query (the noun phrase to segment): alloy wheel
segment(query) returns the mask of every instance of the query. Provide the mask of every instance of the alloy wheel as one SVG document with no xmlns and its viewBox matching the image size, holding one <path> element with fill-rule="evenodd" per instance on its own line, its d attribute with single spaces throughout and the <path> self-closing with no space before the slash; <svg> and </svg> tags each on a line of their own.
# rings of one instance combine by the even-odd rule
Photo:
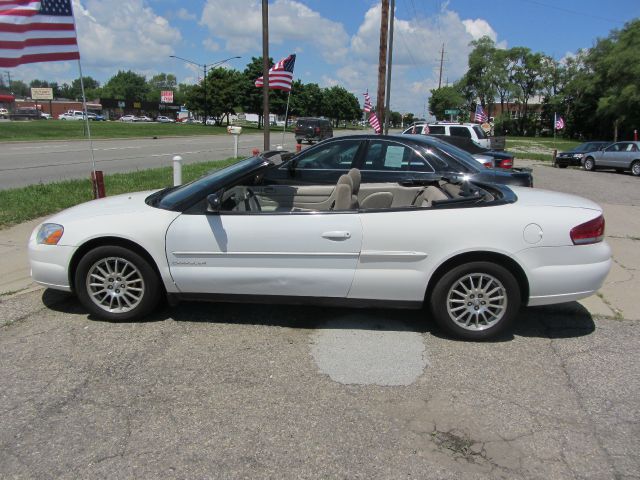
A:
<svg viewBox="0 0 640 480">
<path fill-rule="evenodd" d="M 453 284 L 449 290 L 446 300 L 447 312 L 455 324 L 466 330 L 479 331 L 487 329 L 498 323 L 503 317 L 507 309 L 508 302 L 506 288 L 498 279 L 491 275 L 484 273 L 471 273 L 462 277 Z"/>
<path fill-rule="evenodd" d="M 126 313 L 139 305 L 145 295 L 145 283 L 141 272 L 132 262 L 120 257 L 107 257 L 99 260 L 90 267 L 86 277 L 86 288 L 90 298 L 98 307 L 107 312 L 114 313 Z"/>
</svg>

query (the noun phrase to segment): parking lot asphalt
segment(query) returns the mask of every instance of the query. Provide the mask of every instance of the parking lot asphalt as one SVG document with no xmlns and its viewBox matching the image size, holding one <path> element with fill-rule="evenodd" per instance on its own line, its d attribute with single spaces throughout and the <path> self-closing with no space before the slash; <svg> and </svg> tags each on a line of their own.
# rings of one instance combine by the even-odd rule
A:
<svg viewBox="0 0 640 480">
<path fill-rule="evenodd" d="M 7 478 L 493 478 L 638 478 L 640 467 L 640 380 L 638 280 L 640 231 L 637 179 L 625 175 L 554 169 L 543 164 L 522 162 L 533 167 L 536 187 L 556 186 L 604 204 L 608 239 L 614 251 L 615 265 L 599 295 L 578 303 L 523 309 L 513 332 L 497 341 L 485 343 L 456 342 L 443 337 L 422 311 L 362 310 L 260 305 L 185 303 L 173 308 L 165 307 L 146 322 L 112 323 L 93 320 L 71 296 L 38 288 L 0 297 L 0 433 L 0 473 Z M 20 256 L 30 225 L 0 232 L 3 271 L 11 271 L 6 258 Z"/>
</svg>

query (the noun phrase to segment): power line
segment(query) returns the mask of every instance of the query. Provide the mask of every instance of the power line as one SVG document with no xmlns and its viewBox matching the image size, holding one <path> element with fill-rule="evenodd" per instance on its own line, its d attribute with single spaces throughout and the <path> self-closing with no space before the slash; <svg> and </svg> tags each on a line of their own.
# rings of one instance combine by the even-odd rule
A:
<svg viewBox="0 0 640 480">
<path fill-rule="evenodd" d="M 626 22 L 623 20 L 616 20 L 609 18 L 599 16 L 579 11 L 573 10 L 568 9 L 554 5 L 547 4 L 536 0 L 520 0 L 520 1 L 543 7 L 557 10 L 572 14 L 591 18 L 617 24 Z"/>
</svg>

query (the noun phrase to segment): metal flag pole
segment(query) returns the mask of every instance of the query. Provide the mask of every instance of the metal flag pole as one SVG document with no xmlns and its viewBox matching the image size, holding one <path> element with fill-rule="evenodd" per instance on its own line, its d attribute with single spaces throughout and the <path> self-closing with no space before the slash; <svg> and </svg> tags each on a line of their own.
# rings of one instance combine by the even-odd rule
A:
<svg viewBox="0 0 640 480">
<path fill-rule="evenodd" d="M 557 114 L 558 113 L 554 112 L 553 127 L 554 143 L 555 145 L 556 137 L 556 130 Z"/>
<path fill-rule="evenodd" d="M 104 195 L 104 185 L 101 176 L 99 182 L 96 166 L 94 151 L 89 122 L 83 76 L 80 58 L 78 54 L 78 65 L 80 78 L 80 82 L 83 106 L 83 113 L 87 135 L 89 142 L 91 161 L 91 170 L 92 186 L 94 198 L 99 198 Z M 74 23 L 74 28 L 77 37 L 77 27 L 73 10 L 73 2 L 70 2 L 72 16 Z M 78 51 L 79 49 L 79 42 L 78 44 Z"/>
<path fill-rule="evenodd" d="M 287 124 L 288 114 L 290 97 L 291 93 L 291 88 L 288 93 L 287 103 L 286 107 L 285 118 L 282 136 L 282 147 L 284 150 L 285 142 L 285 138 L 284 140 Z"/>
</svg>

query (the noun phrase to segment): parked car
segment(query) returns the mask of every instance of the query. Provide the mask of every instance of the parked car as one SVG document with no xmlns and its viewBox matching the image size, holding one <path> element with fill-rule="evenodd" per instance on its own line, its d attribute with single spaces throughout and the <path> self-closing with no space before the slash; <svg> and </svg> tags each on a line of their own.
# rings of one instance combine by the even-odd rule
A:
<svg viewBox="0 0 640 480">
<path fill-rule="evenodd" d="M 581 166 L 584 155 L 586 153 L 597 151 L 611 144 L 611 142 L 601 141 L 589 141 L 581 144 L 568 151 L 558 153 L 554 165 L 560 168 L 565 168 L 568 166 Z"/>
<path fill-rule="evenodd" d="M 636 141 L 628 141 L 626 142 L 616 142 L 605 148 L 600 150 L 586 153 L 583 158 L 582 163 L 584 169 L 588 171 L 594 171 L 597 169 L 614 169 L 618 172 L 623 172 L 629 170 L 635 176 L 640 176 L 640 142 Z"/>
<path fill-rule="evenodd" d="M 152 122 L 153 120 L 149 117 L 145 115 L 141 115 L 143 116 L 138 116 L 137 119 L 138 122 Z"/>
<path fill-rule="evenodd" d="M 87 115 L 88 119 L 91 121 L 106 121 L 106 119 L 103 115 L 92 112 L 88 112 Z"/>
<path fill-rule="evenodd" d="M 505 146 L 505 137 L 501 136 L 495 136 L 489 137 L 482 128 L 478 124 L 470 123 L 463 123 L 441 122 L 432 123 L 418 122 L 407 128 L 403 133 L 428 134 L 453 136 L 471 139 L 477 144 L 485 148 L 495 150 L 504 150 Z"/>
<path fill-rule="evenodd" d="M 59 115 L 58 118 L 59 120 L 72 121 L 83 121 L 85 118 L 84 113 L 83 111 L 75 110 L 68 110 L 68 111 Z"/>
<path fill-rule="evenodd" d="M 330 121 L 326 119 L 310 117 L 302 117 L 297 120 L 294 130 L 295 139 L 298 144 L 301 144 L 304 140 L 310 143 L 321 141 L 325 139 L 333 137 L 333 130 Z"/>
<path fill-rule="evenodd" d="M 40 112 L 41 118 L 44 120 L 48 120 L 52 118 L 50 113 Z"/>
<path fill-rule="evenodd" d="M 352 168 L 357 168 L 362 172 L 363 182 L 418 182 L 438 180 L 444 176 L 451 178 L 464 177 L 481 182 L 490 182 L 526 186 L 533 186 L 533 178 L 530 169 L 506 169 L 486 168 L 468 153 L 435 137 L 424 135 L 393 135 L 385 136 L 369 134 L 361 134 L 332 138 L 307 149 L 296 155 L 284 154 L 284 158 L 288 160 L 282 167 L 268 171 L 268 179 L 274 182 L 294 182 L 299 184 L 334 183 L 340 175 Z"/>
<path fill-rule="evenodd" d="M 485 148 L 479 145 L 472 140 L 468 138 L 453 136 L 430 134 L 429 135 L 451 144 L 469 153 L 478 159 L 478 156 L 489 157 L 492 159 L 492 167 L 509 169 L 513 167 L 515 158 L 515 154 L 510 152 L 493 150 Z"/>
<path fill-rule="evenodd" d="M 173 123 L 176 121 L 166 116 L 161 116 L 163 115 L 156 117 L 156 122 L 163 123 Z"/>
<path fill-rule="evenodd" d="M 397 183 L 361 184 L 355 168 L 333 185 L 265 185 L 266 171 L 278 167 L 273 160 L 258 156 L 249 158 L 184 185 L 153 192 L 131 193 L 90 202 L 62 211 L 34 229 L 29 241 L 29 255 L 33 280 L 50 288 L 74 292 L 84 307 L 95 317 L 113 321 L 139 319 L 152 312 L 164 294 L 172 305 L 181 300 L 247 301 L 420 308 L 426 303 L 436 321 L 453 336 L 476 340 L 491 338 L 504 331 L 516 319 L 521 305 L 544 305 L 576 300 L 594 294 L 601 286 L 611 266 L 611 250 L 605 241 L 602 208 L 587 199 L 555 192 L 491 184 L 479 186 L 469 182 L 436 181 L 424 186 L 404 186 Z"/>
<path fill-rule="evenodd" d="M 0 108 L 0 118 L 1 118 L 5 119 L 9 117 L 9 111 L 5 108 Z"/>
<path fill-rule="evenodd" d="M 118 119 L 122 122 L 137 122 L 139 118 L 133 115 L 125 115 L 119 118 L 121 119 Z"/>
</svg>

